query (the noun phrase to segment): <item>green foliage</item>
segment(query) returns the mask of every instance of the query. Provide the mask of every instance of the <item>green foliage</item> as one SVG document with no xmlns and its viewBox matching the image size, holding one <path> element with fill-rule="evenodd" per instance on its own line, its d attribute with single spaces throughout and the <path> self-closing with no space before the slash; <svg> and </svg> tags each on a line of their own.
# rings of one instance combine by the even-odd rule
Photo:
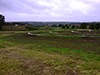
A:
<svg viewBox="0 0 100 75">
<path fill-rule="evenodd" d="M 62 29 L 65 29 L 67 27 L 64 25 L 63 24 Z"/>
<path fill-rule="evenodd" d="M 89 29 L 95 29 L 95 24 L 93 23 L 91 23 L 89 27 Z"/>
<path fill-rule="evenodd" d="M 5 17 L 4 16 L 0 14 L 0 31 L 2 28 L 2 26 L 5 22 Z"/>
<path fill-rule="evenodd" d="M 67 24 L 65 24 L 66 29 L 69 29 L 69 25 Z"/>
<path fill-rule="evenodd" d="M 68 25 L 69 24 L 65 24 L 66 28 Z"/>
<path fill-rule="evenodd" d="M 95 26 L 97 30 L 100 29 L 100 23 L 96 23 L 96 26 Z"/>
<path fill-rule="evenodd" d="M 89 27 L 89 29 L 95 29 L 99 30 L 100 28 L 100 23 L 91 23 Z"/>
<path fill-rule="evenodd" d="M 38 27 L 30 26 L 24 26 L 29 30 L 38 30 L 39 28 Z"/>
<path fill-rule="evenodd" d="M 62 27 L 63 25 L 64 24 L 59 24 L 59 27 Z"/>
<path fill-rule="evenodd" d="M 52 27 L 56 27 L 58 26 L 54 24 L 52 25 L 50 26 Z"/>
<path fill-rule="evenodd" d="M 75 25 L 72 25 L 71 28 L 74 29 L 75 27 Z"/>
<path fill-rule="evenodd" d="M 86 29 L 87 27 L 87 23 L 83 22 L 82 24 L 81 22 L 80 28 L 82 29 Z"/>
<path fill-rule="evenodd" d="M 21 26 L 25 26 L 25 23 L 21 22 L 5 22 L 5 24 L 3 25 L 8 26 L 15 26 L 16 25 Z"/>
<path fill-rule="evenodd" d="M 62 29 L 69 29 L 71 27 L 67 24 L 63 25 L 62 24 Z"/>
</svg>

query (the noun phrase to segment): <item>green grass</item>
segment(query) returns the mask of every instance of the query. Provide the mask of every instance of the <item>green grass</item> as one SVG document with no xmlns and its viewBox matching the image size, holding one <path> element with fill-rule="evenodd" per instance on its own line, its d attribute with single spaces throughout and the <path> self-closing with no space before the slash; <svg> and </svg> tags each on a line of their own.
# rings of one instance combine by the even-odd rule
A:
<svg viewBox="0 0 100 75">
<path fill-rule="evenodd" d="M 66 54 L 66 52 L 70 52 L 70 51 L 74 53 L 76 53 L 76 56 L 79 52 L 80 53 L 79 58 L 80 56 L 81 55 L 85 55 L 84 61 L 86 58 L 86 61 L 88 56 L 89 58 L 89 56 L 94 58 L 91 59 L 97 59 L 93 56 L 91 55 L 94 55 L 95 52 L 93 50 L 91 53 L 93 54 L 89 55 L 88 53 L 86 54 L 87 53 L 84 54 L 85 51 L 88 52 L 89 52 L 91 51 L 88 51 L 84 50 L 85 46 L 87 48 L 88 47 L 89 49 L 89 46 L 91 50 L 91 45 L 93 47 L 98 46 L 96 44 L 88 43 L 83 43 L 77 44 L 74 42 L 75 43 L 67 42 L 63 42 L 59 41 L 61 42 L 55 41 L 51 40 L 53 41 L 46 40 L 48 41 L 44 40 L 41 40 L 41 39 L 37 40 L 33 40 L 32 38 L 28 38 L 31 40 L 27 40 L 29 39 L 24 37 L 23 38 L 19 38 L 21 37 L 19 36 L 23 34 L 18 34 L 14 35 L 3 38 L 1 39 L 4 39 L 8 41 L 13 42 L 13 44 L 17 45 L 16 44 L 22 45 L 29 48 L 30 49 L 32 49 L 35 45 L 35 47 L 40 48 L 44 51 L 46 50 L 46 52 L 56 52 L 60 54 Z M 43 37 L 40 36 L 35 38 L 43 38 L 43 39 L 48 38 L 53 38 L 56 36 L 52 37 L 54 36 L 50 37 L 47 36 Z M 73 39 L 76 40 L 74 39 L 82 40 L 82 38 L 78 37 L 73 38 L 67 37 L 67 39 Z M 62 46 L 64 46 L 68 47 L 66 46 L 73 46 L 71 48 L 72 48 L 74 49 L 70 49 L 70 47 L 69 48 L 65 48 Z M 80 49 L 79 50 L 73 48 L 74 47 L 76 47 L 77 48 L 80 44 Z M 15 39 L 14 40 L 15 37 L 19 37 Z M 65 38 L 66 40 L 66 37 L 62 37 Z M 51 45 L 54 44 L 55 43 L 55 45 Z M 59 39 L 61 38 L 60 36 Z M 60 45 L 61 47 L 59 47 Z M 81 49 L 82 47 L 83 49 Z M 99 46 L 98 47 L 99 49 Z"/>
<path fill-rule="evenodd" d="M 70 39 L 82 39 L 82 37 L 75 37 L 65 36 L 61 36 L 61 38 Z"/>
<path fill-rule="evenodd" d="M 95 42 L 98 39 L 86 39 L 79 37 L 58 36 L 55 36 L 55 34 L 51 34 L 50 35 L 49 30 L 38 30 L 36 31 L 20 31 L 16 32 L 14 31 L 13 30 L 14 34 L 10 34 L 11 32 L 9 34 L 9 36 L 7 31 L 0 32 L 2 34 L 0 37 L 0 74 L 3 75 L 12 75 L 10 74 L 17 75 L 23 75 L 21 74 L 28 75 L 42 75 L 40 74 L 49 75 L 49 74 L 56 75 L 64 75 L 72 73 L 72 74 L 89 75 L 99 75 L 100 73 L 100 65 L 99 67 L 100 61 L 100 57 L 99 53 L 100 48 L 100 44 Z M 45 36 L 28 36 L 27 33 L 29 32 L 43 34 L 45 34 Z M 93 44 L 91 41 L 91 40 L 94 42 Z M 99 38 L 98 41 L 100 40 Z"/>
</svg>

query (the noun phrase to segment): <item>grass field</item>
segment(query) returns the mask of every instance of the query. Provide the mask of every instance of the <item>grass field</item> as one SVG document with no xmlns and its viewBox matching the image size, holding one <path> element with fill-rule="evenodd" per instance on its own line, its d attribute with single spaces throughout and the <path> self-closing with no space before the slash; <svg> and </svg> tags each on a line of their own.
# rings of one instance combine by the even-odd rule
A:
<svg viewBox="0 0 100 75">
<path fill-rule="evenodd" d="M 43 30 L 46 28 L 41 28 L 43 29 L 32 31 L 0 31 L 0 75 L 100 75 L 100 38 L 88 37 L 80 37 L 83 36 L 88 36 L 93 35 L 98 36 L 100 35 L 100 31 L 99 30 L 97 31 L 88 32 L 88 30 L 82 31 L 82 33 L 72 33 L 71 31 L 73 30 L 63 30 L 59 28 L 53 28 L 52 33 L 48 33 L 51 31 L 49 30 Z M 37 35 L 30 35 L 26 34 L 29 32 L 35 34 L 39 34 Z M 80 32 L 80 30 L 75 30 L 78 31 Z M 87 34 L 82 34 L 85 33 Z M 91 34 L 94 33 L 96 34 Z"/>
<path fill-rule="evenodd" d="M 2 31 L 26 31 L 29 30 L 24 27 L 26 26 L 2 26 Z"/>
</svg>

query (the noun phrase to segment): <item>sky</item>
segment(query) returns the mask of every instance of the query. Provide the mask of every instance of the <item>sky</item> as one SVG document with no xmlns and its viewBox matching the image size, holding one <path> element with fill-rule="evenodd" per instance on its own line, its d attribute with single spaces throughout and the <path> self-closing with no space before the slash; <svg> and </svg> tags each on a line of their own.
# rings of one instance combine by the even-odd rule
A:
<svg viewBox="0 0 100 75">
<path fill-rule="evenodd" d="M 44 21 L 42 22 L 51 21 L 62 21 L 66 22 L 64 21 L 70 22 L 74 21 L 75 22 L 100 22 L 100 0 L 0 0 L 0 14 L 4 15 L 5 17 L 5 21 L 33 21 Z"/>
</svg>

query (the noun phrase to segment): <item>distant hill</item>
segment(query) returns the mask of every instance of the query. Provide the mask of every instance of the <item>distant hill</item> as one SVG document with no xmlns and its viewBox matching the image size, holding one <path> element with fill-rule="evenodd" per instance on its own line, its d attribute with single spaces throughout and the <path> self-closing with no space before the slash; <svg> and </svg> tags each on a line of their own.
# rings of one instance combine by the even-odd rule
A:
<svg viewBox="0 0 100 75">
<path fill-rule="evenodd" d="M 81 24 L 81 22 L 22 22 L 24 23 L 34 25 L 49 25 L 49 26 L 54 24 L 58 25 L 61 24 Z"/>
<path fill-rule="evenodd" d="M 63 24 L 71 24 L 78 25 L 82 23 L 80 22 L 40 22 L 28 21 L 25 21 L 21 22 L 6 22 L 7 25 L 11 25 L 9 24 L 15 25 L 16 24 L 23 25 L 27 24 L 28 25 L 41 26 L 49 25 L 50 26 L 54 24 L 56 25 Z"/>
</svg>

